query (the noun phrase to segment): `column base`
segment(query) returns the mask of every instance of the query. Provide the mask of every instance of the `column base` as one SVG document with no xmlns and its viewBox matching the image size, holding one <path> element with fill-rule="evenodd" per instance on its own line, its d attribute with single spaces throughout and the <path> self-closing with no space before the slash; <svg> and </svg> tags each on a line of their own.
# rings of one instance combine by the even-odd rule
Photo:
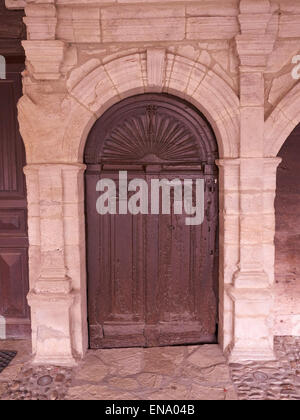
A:
<svg viewBox="0 0 300 420">
<path fill-rule="evenodd" d="M 229 362 L 262 361 L 272 361 L 276 360 L 273 345 L 274 342 L 272 313 L 273 295 L 271 288 L 263 289 L 259 288 L 247 289 L 236 288 L 229 285 L 227 292 L 233 302 L 234 309 L 233 313 L 234 331 L 234 337 L 230 346 L 227 350 L 227 353 Z"/>
<path fill-rule="evenodd" d="M 36 355 L 38 356 L 34 356 L 31 362 L 32 365 L 51 365 L 58 366 L 71 367 L 75 367 L 79 364 L 78 363 L 75 359 L 75 358 L 68 356 L 40 356 Z"/>
<path fill-rule="evenodd" d="M 59 293 L 40 293 L 30 292 L 28 296 L 28 301 L 34 316 L 34 327 L 33 332 L 35 339 L 35 345 L 33 351 L 34 354 L 32 364 L 75 366 L 76 364 L 72 349 L 72 335 L 70 313 L 70 308 L 74 302 L 75 297 L 74 293 L 65 294 Z"/>
</svg>

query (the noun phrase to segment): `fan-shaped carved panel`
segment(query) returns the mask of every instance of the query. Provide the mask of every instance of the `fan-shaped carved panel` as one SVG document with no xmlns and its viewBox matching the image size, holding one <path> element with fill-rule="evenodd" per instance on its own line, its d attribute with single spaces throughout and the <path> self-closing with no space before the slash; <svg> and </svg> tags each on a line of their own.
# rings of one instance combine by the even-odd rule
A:
<svg viewBox="0 0 300 420">
<path fill-rule="evenodd" d="M 103 153 L 103 159 L 114 160 L 136 160 L 189 161 L 197 161 L 199 157 L 197 149 L 196 141 L 190 130 L 179 121 L 169 116 L 158 114 L 156 108 L 147 107 L 144 114 L 126 120 L 121 124 L 112 130 L 105 142 Z"/>
<path fill-rule="evenodd" d="M 106 112 L 95 124 L 89 136 L 86 148 L 85 157 L 85 163 L 118 162 L 160 162 L 197 163 L 211 161 L 217 157 L 217 148 L 214 136 L 207 122 L 197 111 L 179 101 L 163 95 L 148 94 L 125 100 L 116 105 Z"/>
</svg>

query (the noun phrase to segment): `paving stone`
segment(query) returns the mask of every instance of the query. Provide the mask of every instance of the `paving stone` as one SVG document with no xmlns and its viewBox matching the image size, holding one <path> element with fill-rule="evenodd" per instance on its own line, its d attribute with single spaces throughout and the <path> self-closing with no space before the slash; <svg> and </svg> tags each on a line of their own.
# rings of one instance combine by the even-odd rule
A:
<svg viewBox="0 0 300 420">
<path fill-rule="evenodd" d="M 22 344 L 20 353 L 11 366 L 3 371 L 0 376 L 0 400 L 99 400 L 103 399 L 120 400 L 158 399 L 163 400 L 185 399 L 212 400 L 300 400 L 300 339 L 291 337 L 284 338 L 278 337 L 275 341 L 275 350 L 279 360 L 270 362 L 249 362 L 241 364 L 237 363 L 228 366 L 218 346 L 204 346 L 170 347 L 147 349 L 121 349 L 90 351 L 84 360 L 75 369 L 51 366 L 33 366 L 28 363 L 30 349 Z M 16 343 L 14 347 L 8 346 L 18 351 Z"/>
<path fill-rule="evenodd" d="M 111 377 L 108 382 L 110 386 L 124 390 L 135 390 L 139 389 L 140 386 L 136 379 L 131 378 L 117 377 Z"/>
<path fill-rule="evenodd" d="M 79 369 L 76 376 L 76 379 L 79 380 L 91 382 L 99 382 L 105 378 L 109 372 L 109 368 L 101 361 L 94 357 L 93 358 L 89 358 L 87 362 L 80 368 Z"/>
<path fill-rule="evenodd" d="M 109 367 L 112 374 L 117 374 L 123 376 L 127 376 L 136 374 L 141 372 L 142 370 L 143 349 L 129 348 L 131 349 L 118 349 L 100 350 L 98 354 L 100 359 Z"/>
<path fill-rule="evenodd" d="M 154 374 L 148 373 L 142 373 L 138 375 L 137 374 L 137 379 L 141 386 L 147 388 L 159 388 L 161 385 L 163 380 L 163 376 L 161 375 Z"/>
<path fill-rule="evenodd" d="M 215 345 L 205 345 L 203 346 L 198 346 L 198 347 L 188 358 L 188 362 L 195 364 L 198 367 L 202 368 L 209 367 L 213 364 L 224 364 L 226 361 L 224 356 L 219 346 Z"/>
<path fill-rule="evenodd" d="M 204 381 L 211 383 L 218 383 L 222 384 L 223 383 L 227 383 L 229 378 L 230 378 L 230 374 L 229 367 L 225 364 L 223 365 L 219 365 L 204 369 L 202 369 L 202 372 L 204 377 Z"/>
<path fill-rule="evenodd" d="M 151 394 L 151 399 L 154 400 L 182 400 L 193 399 L 193 397 L 190 393 L 190 388 L 192 387 L 189 387 L 179 384 L 175 381 L 174 382 L 165 387 L 161 388 L 158 392 L 155 392 Z"/>
<path fill-rule="evenodd" d="M 185 351 L 184 347 L 170 347 L 166 348 L 157 348 L 145 349 L 144 358 L 144 364 L 143 369 L 145 372 L 161 374 L 165 375 L 169 375 L 175 372 L 177 367 L 182 363 L 184 356 Z"/>
<path fill-rule="evenodd" d="M 191 395 L 191 399 L 198 400 L 225 400 L 226 398 L 226 390 L 223 388 L 217 388 L 207 387 L 196 385 L 195 384 L 192 388 Z"/>
</svg>

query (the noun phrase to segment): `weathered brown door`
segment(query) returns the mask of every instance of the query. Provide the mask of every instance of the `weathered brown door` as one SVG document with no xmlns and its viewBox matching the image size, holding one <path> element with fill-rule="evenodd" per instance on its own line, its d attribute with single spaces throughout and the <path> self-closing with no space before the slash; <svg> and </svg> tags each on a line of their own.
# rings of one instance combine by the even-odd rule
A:
<svg viewBox="0 0 300 420">
<path fill-rule="evenodd" d="M 84 158 L 88 166 L 86 173 L 87 252 L 88 264 L 88 296 L 90 343 L 91 348 L 108 347 L 157 346 L 193 343 L 210 343 L 216 341 L 218 262 L 218 204 L 217 171 L 214 163 L 217 156 L 217 144 L 208 123 L 191 106 L 170 96 L 154 94 L 147 94 L 128 99 L 114 106 L 99 119 L 90 133 Z M 149 214 L 113 214 L 99 215 L 96 210 L 96 203 L 100 193 L 95 190 L 99 179 L 113 179 L 117 186 L 117 208 L 119 208 L 118 180 L 120 171 L 127 171 L 128 183 L 132 179 L 143 179 L 149 187 L 149 200 L 152 180 L 192 180 L 203 179 L 205 183 L 205 222 L 197 226 L 186 226 L 186 214 L 174 214 L 174 191 L 171 199 L 172 211 L 168 214 L 151 214 L 149 203 Z M 134 193 L 129 192 L 127 199 Z"/>
<path fill-rule="evenodd" d="M 1 338 L 22 338 L 30 335 L 30 321 L 29 310 L 26 300 L 26 296 L 28 292 L 28 247 L 26 190 L 23 169 L 25 162 L 25 155 L 24 146 L 19 131 L 17 119 L 17 102 L 22 93 L 21 73 L 25 67 L 23 59 L 13 58 L 8 60 L 6 80 L 0 80 L 0 324 Z"/>
</svg>

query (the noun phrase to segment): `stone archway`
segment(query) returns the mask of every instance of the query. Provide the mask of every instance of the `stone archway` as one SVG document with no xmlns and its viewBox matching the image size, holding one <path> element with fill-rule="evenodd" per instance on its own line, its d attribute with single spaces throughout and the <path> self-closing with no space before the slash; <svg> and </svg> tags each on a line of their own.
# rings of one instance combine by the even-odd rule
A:
<svg viewBox="0 0 300 420">
<path fill-rule="evenodd" d="M 25 170 L 28 186 L 30 254 L 30 292 L 28 298 L 32 309 L 33 349 L 36 363 L 49 363 L 72 364 L 76 355 L 82 356 L 88 347 L 86 295 L 86 272 L 83 175 L 85 167 L 81 163 L 83 159 L 83 152 L 88 133 L 95 121 L 113 104 L 135 94 L 149 92 L 166 92 L 187 100 L 203 113 L 213 128 L 218 142 L 220 158 L 220 266 L 219 342 L 224 349 L 233 341 L 233 324 L 232 299 L 224 289 L 224 282 L 231 283 L 233 274 L 238 270 L 239 231 L 230 232 L 227 228 L 236 216 L 235 202 L 226 203 L 226 212 L 223 211 L 226 180 L 231 179 L 231 184 L 226 188 L 234 194 L 238 191 L 239 165 L 238 157 L 239 151 L 239 100 L 231 88 L 216 74 L 202 65 L 180 56 L 149 50 L 142 53 L 121 57 L 101 66 L 98 60 L 92 60 L 71 72 L 67 84 L 68 94 L 59 91 L 51 93 L 41 90 L 37 97 L 25 95 L 19 103 L 19 121 L 26 148 L 28 165 Z M 224 243 L 230 243 L 231 253 L 224 251 Z"/>
<path fill-rule="evenodd" d="M 159 61 L 154 53 L 148 50 L 144 53 L 125 56 L 102 65 L 96 60 L 91 60 L 78 69 L 71 73 L 67 85 L 70 96 L 80 103 L 86 109 L 82 116 L 83 109 L 75 108 L 70 117 L 70 128 L 73 136 L 72 126 L 77 119 L 76 129 L 79 123 L 83 123 L 82 129 L 76 134 L 75 141 L 81 142 L 76 145 L 79 154 L 76 158 L 82 161 L 83 151 L 86 139 L 86 129 L 112 105 L 122 99 L 138 94 L 150 92 L 163 92 L 172 94 L 189 102 L 205 115 L 215 132 L 220 152 L 220 158 L 234 158 L 238 156 L 239 150 L 239 99 L 229 85 L 215 73 L 204 66 L 189 59 L 171 54 L 166 54 L 164 50 L 159 53 L 163 56 Z M 151 71 L 145 72 L 144 67 L 155 68 L 155 74 L 151 74 Z M 68 142 L 68 130 L 64 141 Z M 91 115 L 87 115 L 86 110 L 90 110 Z M 159 76 L 165 73 L 165 77 Z"/>
</svg>

